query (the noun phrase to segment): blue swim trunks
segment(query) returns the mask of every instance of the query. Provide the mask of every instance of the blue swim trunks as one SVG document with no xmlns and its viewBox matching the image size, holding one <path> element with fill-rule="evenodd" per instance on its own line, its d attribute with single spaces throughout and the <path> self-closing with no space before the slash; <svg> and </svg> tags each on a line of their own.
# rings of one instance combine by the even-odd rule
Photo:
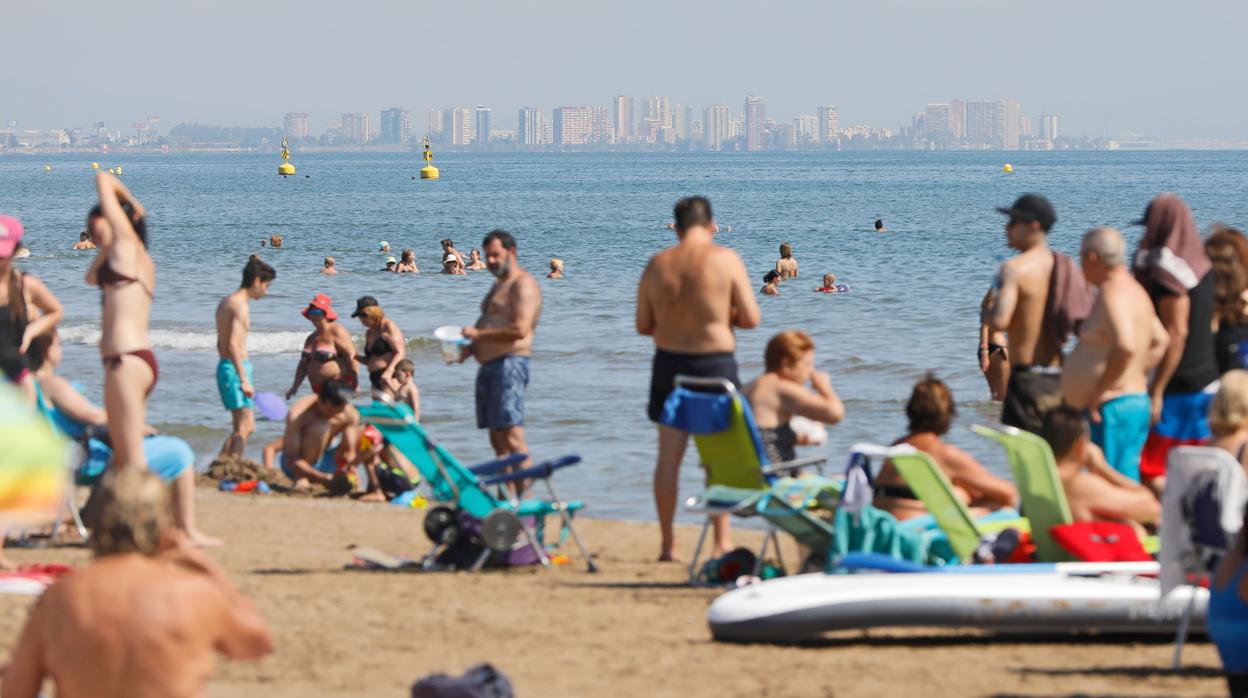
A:
<svg viewBox="0 0 1248 698">
<path fill-rule="evenodd" d="M 477 424 L 479 429 L 499 430 L 517 426 L 523 426 L 525 409 L 524 405 L 525 393 L 529 380 L 529 356 L 505 355 L 480 366 L 475 388 Z"/>
<path fill-rule="evenodd" d="M 1104 403 L 1100 410 L 1101 419 L 1099 423 L 1091 421 L 1091 440 L 1103 450 L 1107 461 L 1115 470 L 1136 482 L 1140 482 L 1140 459 L 1149 432 L 1151 403 L 1147 393 L 1135 393 L 1120 396 Z"/>
<path fill-rule="evenodd" d="M 237 371 L 232 360 L 226 359 L 221 359 L 218 364 L 216 372 L 217 385 L 222 402 L 227 411 L 232 411 L 245 408 L 250 409 L 254 407 L 254 402 L 252 398 L 245 395 L 242 389 L 242 380 Z M 252 383 L 252 366 L 250 360 L 243 360 L 243 366 L 248 383 Z"/>
<path fill-rule="evenodd" d="M 167 435 L 147 436 L 143 441 L 143 450 L 148 469 L 166 482 L 172 481 L 194 464 L 195 455 L 188 443 L 182 439 Z M 94 484 L 103 474 L 113 454 L 112 449 L 100 439 L 91 438 L 88 442 L 86 460 L 80 465 L 75 474 L 75 481 L 81 485 Z"/>
<path fill-rule="evenodd" d="M 337 470 L 337 465 L 335 453 L 337 449 L 337 443 L 328 448 L 319 461 L 314 465 L 315 469 L 323 473 L 333 475 Z M 279 458 L 279 464 L 282 471 L 287 477 L 293 480 L 297 478 L 294 471 L 287 466 L 285 455 L 283 452 Z"/>
</svg>

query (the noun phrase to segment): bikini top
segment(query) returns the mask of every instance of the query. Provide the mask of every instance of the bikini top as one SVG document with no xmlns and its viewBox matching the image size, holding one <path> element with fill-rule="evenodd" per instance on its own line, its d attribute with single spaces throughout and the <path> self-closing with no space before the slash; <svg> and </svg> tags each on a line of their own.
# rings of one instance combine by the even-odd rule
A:
<svg viewBox="0 0 1248 698">
<path fill-rule="evenodd" d="M 318 347 L 312 350 L 306 350 L 302 352 L 302 356 L 307 359 L 316 361 L 320 363 L 326 363 L 333 361 L 337 358 L 336 352 L 322 347 Z"/>
<path fill-rule="evenodd" d="M 139 278 L 135 276 L 129 276 L 116 271 L 107 260 L 100 268 L 97 277 L 97 285 L 103 290 L 105 286 L 119 287 L 133 283 L 137 283 L 149 297 L 153 297 L 152 291 L 142 284 Z"/>
<path fill-rule="evenodd" d="M 384 336 L 380 337 L 365 349 L 365 357 L 369 358 L 382 356 L 395 352 L 393 347 Z"/>
</svg>

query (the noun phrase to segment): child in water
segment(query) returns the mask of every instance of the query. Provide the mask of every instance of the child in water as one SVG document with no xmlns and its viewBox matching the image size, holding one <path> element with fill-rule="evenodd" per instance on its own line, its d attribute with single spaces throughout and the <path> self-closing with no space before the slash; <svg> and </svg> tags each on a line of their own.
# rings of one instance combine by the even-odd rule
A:
<svg viewBox="0 0 1248 698">
<path fill-rule="evenodd" d="M 815 289 L 816 292 L 827 293 L 838 293 L 838 288 L 836 282 L 836 274 L 828 273 L 823 276 L 823 282 L 822 286 Z"/>
<path fill-rule="evenodd" d="M 563 259 L 555 257 L 550 260 L 550 272 L 548 273 L 546 278 L 551 279 L 563 279 Z"/>
<path fill-rule="evenodd" d="M 763 295 L 779 295 L 780 292 L 778 288 L 781 277 L 780 273 L 773 269 L 767 272 L 763 277 L 764 285 L 759 292 Z"/>
<path fill-rule="evenodd" d="M 411 409 L 416 420 L 420 420 L 420 397 L 418 388 L 414 382 L 414 365 L 412 361 L 406 358 L 399 361 L 395 368 L 394 376 L 390 383 L 396 402 L 408 405 Z"/>
</svg>

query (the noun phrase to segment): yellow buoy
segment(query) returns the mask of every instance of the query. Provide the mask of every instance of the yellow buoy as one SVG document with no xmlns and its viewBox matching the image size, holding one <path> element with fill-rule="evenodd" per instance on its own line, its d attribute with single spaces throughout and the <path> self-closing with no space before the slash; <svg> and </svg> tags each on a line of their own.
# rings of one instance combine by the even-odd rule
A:
<svg viewBox="0 0 1248 698">
<path fill-rule="evenodd" d="M 122 166 L 118 165 L 115 169 L 116 171 L 116 175 L 120 176 L 121 175 L 123 174 Z"/>
<path fill-rule="evenodd" d="M 109 174 L 111 174 L 115 175 L 117 173 L 116 172 L 115 168 L 109 168 L 108 171 Z"/>
<path fill-rule="evenodd" d="M 92 162 L 91 165 L 91 169 L 94 170 L 98 170 L 99 168 L 99 163 L 97 162 Z"/>
<path fill-rule="evenodd" d="M 420 175 L 422 179 L 438 179 L 440 174 L 438 168 L 432 165 L 432 158 L 431 145 L 428 137 L 425 137 L 423 143 L 423 158 L 426 164 L 420 170 Z"/>
<path fill-rule="evenodd" d="M 51 165 L 45 165 L 44 167 L 44 171 L 47 172 L 53 171 Z"/>
<path fill-rule="evenodd" d="M 286 177 L 296 174 L 296 167 L 288 161 L 290 157 L 287 138 L 283 137 L 281 143 L 282 148 L 281 155 L 283 161 L 278 168 L 278 175 Z"/>
<path fill-rule="evenodd" d="M 1012 164 L 1008 163 L 1006 163 L 1003 167 L 1003 172 L 1006 173 L 1012 173 L 1013 169 Z"/>
</svg>

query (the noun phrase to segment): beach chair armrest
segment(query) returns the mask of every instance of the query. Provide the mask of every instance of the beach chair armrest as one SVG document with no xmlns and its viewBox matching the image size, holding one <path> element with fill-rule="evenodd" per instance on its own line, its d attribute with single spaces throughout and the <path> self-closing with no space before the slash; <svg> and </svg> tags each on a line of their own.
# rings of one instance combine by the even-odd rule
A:
<svg viewBox="0 0 1248 698">
<path fill-rule="evenodd" d="M 827 462 L 827 458 L 823 456 L 816 456 L 814 457 L 802 458 L 764 466 L 761 471 L 767 475 L 789 472 L 794 470 L 813 465 L 821 465 Z"/>
<path fill-rule="evenodd" d="M 493 485 L 519 481 L 532 478 L 536 479 L 549 478 L 556 470 L 578 464 L 583 459 L 578 455 L 570 455 L 553 460 L 543 462 L 525 469 L 483 479 L 482 483 L 486 485 Z"/>
<path fill-rule="evenodd" d="M 524 462 L 528 457 L 528 453 L 515 453 L 502 458 L 471 466 L 467 469 L 479 476 L 490 476 L 498 473 L 506 469 Z"/>
</svg>

